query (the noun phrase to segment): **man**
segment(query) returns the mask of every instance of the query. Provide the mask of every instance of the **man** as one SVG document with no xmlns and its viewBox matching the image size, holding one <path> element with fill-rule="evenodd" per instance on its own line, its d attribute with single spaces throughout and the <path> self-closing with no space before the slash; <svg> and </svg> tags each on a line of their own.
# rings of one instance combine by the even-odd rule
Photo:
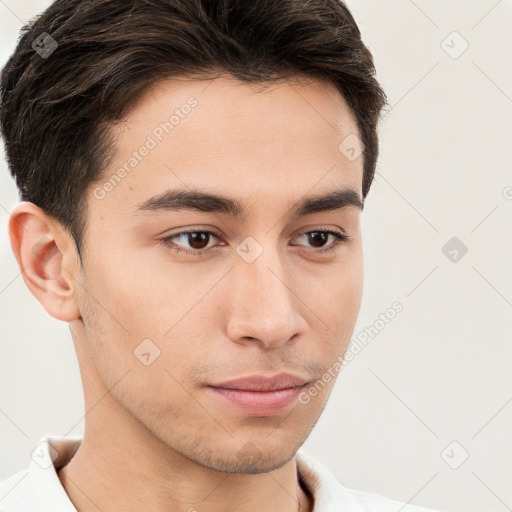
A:
<svg viewBox="0 0 512 512">
<path fill-rule="evenodd" d="M 327 468 L 300 449 L 315 425 L 329 397 L 355 325 L 362 297 L 363 261 L 360 215 L 373 178 L 378 151 L 377 123 L 386 98 L 375 78 L 373 60 L 348 9 L 338 0 L 144 0 L 56 0 L 25 32 L 1 76 L 1 125 L 9 164 L 22 198 L 10 213 L 9 232 L 12 248 L 28 288 L 52 317 L 69 323 L 81 371 L 86 412 L 84 436 L 45 436 L 35 448 L 29 468 L 0 483 L 1 512 L 47 511 L 227 511 L 306 512 L 426 510 L 377 495 L 345 488 Z"/>
</svg>

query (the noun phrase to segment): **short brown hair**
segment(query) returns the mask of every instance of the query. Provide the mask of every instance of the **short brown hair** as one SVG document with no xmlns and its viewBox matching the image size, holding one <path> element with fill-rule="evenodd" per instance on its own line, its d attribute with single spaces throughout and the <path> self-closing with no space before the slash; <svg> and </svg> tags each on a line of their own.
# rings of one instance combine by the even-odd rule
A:
<svg viewBox="0 0 512 512">
<path fill-rule="evenodd" d="M 57 0 L 44 12 L 22 27 L 17 47 L 3 69 L 0 78 L 0 125 L 9 167 L 23 200 L 31 201 L 63 224 L 74 238 L 80 258 L 87 217 L 86 194 L 90 184 L 100 178 L 114 152 L 109 127 L 126 115 L 130 107 L 147 87 L 160 80 L 175 77 L 212 78 L 224 71 L 245 82 L 270 83 L 296 75 L 325 80 L 333 83 L 346 100 L 357 122 L 364 149 L 363 200 L 373 180 L 378 153 L 377 123 L 387 98 L 376 79 L 373 59 L 348 8 L 338 0 Z M 48 33 L 55 42 L 51 56 L 35 51 L 35 41 Z M 46 51 L 52 50 L 52 39 L 46 38 Z"/>
</svg>

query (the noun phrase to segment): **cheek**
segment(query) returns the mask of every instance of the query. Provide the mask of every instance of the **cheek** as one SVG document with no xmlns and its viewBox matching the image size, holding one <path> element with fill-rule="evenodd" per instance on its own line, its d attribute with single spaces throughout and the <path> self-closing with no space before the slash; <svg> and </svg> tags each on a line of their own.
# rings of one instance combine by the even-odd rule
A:
<svg viewBox="0 0 512 512">
<path fill-rule="evenodd" d="M 171 336 L 159 336 L 154 327 L 158 324 L 140 304 L 132 303 L 129 308 L 125 298 L 120 297 L 125 300 L 123 308 L 107 310 L 92 299 L 86 300 L 83 316 L 84 325 L 91 358 L 88 364 L 91 374 L 97 373 L 97 377 L 112 394 L 125 408 L 138 416 L 144 415 L 149 417 L 151 412 L 160 412 L 172 403 L 172 413 L 178 416 L 190 398 L 180 383 L 185 381 L 184 377 L 188 368 L 187 364 L 193 364 L 190 351 L 184 351 L 183 347 L 173 346 Z M 122 311 L 126 311 L 126 317 L 122 316 Z M 165 331 L 169 330 L 169 326 L 165 324 Z"/>
<path fill-rule="evenodd" d="M 130 369 L 130 375 L 140 374 L 141 381 L 169 382 L 167 389 L 178 386 L 164 369 L 168 370 L 181 381 L 188 368 L 202 359 L 206 344 L 205 333 L 211 332 L 208 328 L 215 314 L 208 300 L 197 301 L 212 285 L 204 282 L 199 292 L 192 286 L 185 286 L 183 275 L 180 282 L 172 282 L 174 278 L 157 269 L 151 273 L 141 268 L 140 272 L 131 273 L 132 278 L 128 280 L 125 269 L 113 268 L 110 272 L 105 266 L 94 270 L 94 282 L 87 282 L 86 305 L 83 322 L 88 326 L 87 334 L 95 362 L 107 385 L 113 385 Z"/>
<path fill-rule="evenodd" d="M 319 327 L 327 330 L 326 334 L 331 340 L 329 355 L 331 359 L 337 357 L 340 353 L 344 353 L 350 342 L 359 313 L 361 303 L 363 287 L 363 274 L 362 259 L 355 258 L 343 261 L 336 272 L 332 272 L 330 277 L 317 295 L 317 304 L 321 305 L 318 311 L 318 316 L 325 323 Z"/>
<path fill-rule="evenodd" d="M 145 338 L 144 329 L 137 329 L 137 325 L 144 326 L 142 320 L 144 313 L 143 309 L 145 302 L 142 297 L 138 296 L 137 288 L 138 284 L 136 275 L 131 279 L 124 275 L 121 256 L 116 262 L 106 258 L 90 263 L 86 271 L 86 277 L 81 288 L 81 311 L 86 335 L 92 361 L 105 385 L 109 389 L 115 385 L 128 370 L 132 370 L 139 363 L 134 354 L 134 349 Z M 146 325 L 154 323 L 150 320 Z"/>
<path fill-rule="evenodd" d="M 355 323 L 361 302 L 363 285 L 363 264 L 358 252 L 327 267 L 312 281 L 310 277 L 305 280 L 302 293 L 306 303 L 312 305 L 312 309 L 319 309 L 318 313 L 320 317 L 329 319 L 331 323 L 338 321 L 349 325 Z"/>
</svg>

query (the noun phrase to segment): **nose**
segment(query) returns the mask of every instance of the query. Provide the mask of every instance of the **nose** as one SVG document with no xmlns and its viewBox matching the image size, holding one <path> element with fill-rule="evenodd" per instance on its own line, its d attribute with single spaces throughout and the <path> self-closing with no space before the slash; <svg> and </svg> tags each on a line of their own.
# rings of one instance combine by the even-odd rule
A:
<svg viewBox="0 0 512 512">
<path fill-rule="evenodd" d="M 231 306 L 227 329 L 227 335 L 233 342 L 241 344 L 252 344 L 256 342 L 267 349 L 284 345 L 305 331 L 306 321 L 297 308 L 302 302 L 293 289 L 290 276 L 276 258 L 266 257 L 261 257 L 251 263 L 239 260 L 230 274 L 230 283 L 226 285 L 232 290 L 230 304 Z"/>
</svg>

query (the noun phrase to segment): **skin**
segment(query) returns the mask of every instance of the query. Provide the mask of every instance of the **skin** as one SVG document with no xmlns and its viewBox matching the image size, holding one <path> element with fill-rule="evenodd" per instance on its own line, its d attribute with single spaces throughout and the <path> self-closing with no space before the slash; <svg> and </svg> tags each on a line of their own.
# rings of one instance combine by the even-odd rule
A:
<svg viewBox="0 0 512 512">
<path fill-rule="evenodd" d="M 215 397 L 206 385 L 253 374 L 273 375 L 285 370 L 315 383 L 347 349 L 358 315 L 363 287 L 363 257 L 359 208 L 352 206 L 289 220 L 290 206 L 303 197 L 323 194 L 339 188 L 350 188 L 362 194 L 363 157 L 350 161 L 337 148 L 348 135 L 359 133 L 349 107 L 334 86 L 315 80 L 286 81 L 263 92 L 224 75 L 212 81 L 164 81 L 152 85 L 116 130 L 116 157 L 99 182 L 91 185 L 87 195 L 88 213 L 83 269 L 70 234 L 32 203 L 20 202 L 14 207 L 9 223 L 10 242 L 27 286 L 51 316 L 69 323 L 83 382 L 86 415 L 84 439 L 74 458 L 57 474 L 77 511 L 124 510 L 223 512 L 227 510 L 280 512 L 313 510 L 313 500 L 298 484 L 295 456 L 319 418 L 336 379 L 331 379 L 306 405 L 297 401 L 280 413 L 268 416 L 251 416 Z M 195 188 L 241 200 L 250 214 L 242 220 L 225 214 L 185 210 L 135 212 L 136 205 L 152 196 L 175 187 Z M 149 133 L 192 95 L 199 103 L 134 169 L 101 200 L 94 197 L 94 187 L 102 184 L 143 144 Z M 187 236 L 172 239 L 186 251 L 201 247 L 203 255 L 175 254 L 160 238 L 192 228 L 221 234 L 195 246 Z M 317 245 L 307 234 L 316 229 L 341 229 L 351 238 L 326 255 L 314 252 L 337 242 L 332 236 Z M 133 353 L 146 337 L 160 349 L 160 355 L 147 367 Z M 264 250 L 250 265 L 235 250 L 250 235 Z"/>
</svg>

